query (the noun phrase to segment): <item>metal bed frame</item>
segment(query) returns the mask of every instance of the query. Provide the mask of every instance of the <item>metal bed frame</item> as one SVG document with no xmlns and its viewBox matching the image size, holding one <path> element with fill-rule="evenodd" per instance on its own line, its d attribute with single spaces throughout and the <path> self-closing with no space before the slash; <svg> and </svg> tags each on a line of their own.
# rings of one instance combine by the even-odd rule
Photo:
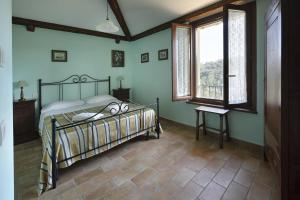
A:
<svg viewBox="0 0 300 200">
<path fill-rule="evenodd" d="M 160 136 L 160 127 L 159 104 L 159 98 L 156 98 L 156 103 L 148 105 L 140 105 L 140 108 L 130 110 L 128 104 L 125 105 L 124 102 L 119 103 L 117 102 L 112 102 L 105 106 L 98 112 L 95 115 L 80 121 L 75 122 L 59 126 L 56 125 L 56 120 L 54 117 L 51 121 L 52 127 L 51 156 L 52 164 L 52 185 L 53 189 L 56 188 L 56 182 L 58 178 L 58 164 L 65 161 L 69 160 L 73 158 L 101 148 L 105 146 L 121 140 L 125 138 L 131 137 L 132 135 L 146 131 L 147 139 L 149 138 L 149 130 L 155 128 L 156 135 L 158 140 Z M 134 112 L 139 112 L 140 116 L 139 123 L 140 121 L 139 127 L 142 128 L 142 122 L 145 110 L 148 108 L 154 108 L 156 111 L 156 121 L 155 125 L 147 128 L 143 127 L 143 129 L 124 137 L 115 140 L 100 146 L 91 149 L 87 149 L 86 151 L 59 161 L 57 161 L 56 154 L 56 134 L 58 131 L 73 127 L 85 125 L 89 126 L 90 123 L 93 123 L 104 119 L 115 118 L 117 117 L 120 125 L 122 115 Z M 59 101 L 63 101 L 64 97 L 64 85 L 79 85 L 79 95 L 82 100 L 82 84 L 94 84 L 94 92 L 95 96 L 99 94 L 99 83 L 108 83 L 108 94 L 111 95 L 111 79 L 109 75 L 107 79 L 97 79 L 85 74 L 81 75 L 73 75 L 61 81 L 44 83 L 41 78 L 38 81 L 38 104 L 39 114 L 41 113 L 42 107 L 42 87 L 47 86 L 56 86 L 58 89 L 58 97 Z M 96 120 L 90 120 L 95 116 L 100 113 L 112 105 L 116 106 L 110 109 L 110 115 Z M 131 101 L 128 102 L 139 105 Z M 120 127 L 120 136 L 122 130 Z"/>
</svg>

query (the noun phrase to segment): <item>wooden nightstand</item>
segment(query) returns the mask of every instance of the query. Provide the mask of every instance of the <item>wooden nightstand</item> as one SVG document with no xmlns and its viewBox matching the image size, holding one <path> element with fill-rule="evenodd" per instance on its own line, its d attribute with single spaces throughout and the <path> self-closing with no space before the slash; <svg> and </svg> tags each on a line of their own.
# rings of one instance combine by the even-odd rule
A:
<svg viewBox="0 0 300 200">
<path fill-rule="evenodd" d="M 13 115 L 14 121 L 14 145 L 30 141 L 38 137 L 38 135 L 35 131 L 35 99 L 30 99 L 32 100 L 18 101 L 14 101 L 13 106 L 13 111 L 14 117 Z"/>
<path fill-rule="evenodd" d="M 122 101 L 128 101 L 130 97 L 130 88 L 119 88 L 117 89 L 113 89 L 113 96 Z"/>
</svg>

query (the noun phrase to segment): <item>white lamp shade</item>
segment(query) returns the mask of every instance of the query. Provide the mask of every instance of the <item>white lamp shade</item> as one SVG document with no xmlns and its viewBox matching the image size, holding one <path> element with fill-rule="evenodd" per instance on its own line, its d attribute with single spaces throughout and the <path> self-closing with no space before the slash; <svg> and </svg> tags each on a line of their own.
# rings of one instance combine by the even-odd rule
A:
<svg viewBox="0 0 300 200">
<path fill-rule="evenodd" d="M 122 76 L 118 76 L 117 79 L 118 81 L 123 80 L 124 80 L 124 77 Z"/>
<path fill-rule="evenodd" d="M 28 85 L 26 81 L 25 80 L 21 80 L 17 82 L 17 84 L 19 88 L 24 87 Z"/>
<path fill-rule="evenodd" d="M 110 19 L 106 19 L 108 20 L 104 20 L 106 21 L 96 26 L 96 30 L 101 32 L 112 33 L 117 32 L 119 31 L 119 27 L 114 24 Z"/>
</svg>

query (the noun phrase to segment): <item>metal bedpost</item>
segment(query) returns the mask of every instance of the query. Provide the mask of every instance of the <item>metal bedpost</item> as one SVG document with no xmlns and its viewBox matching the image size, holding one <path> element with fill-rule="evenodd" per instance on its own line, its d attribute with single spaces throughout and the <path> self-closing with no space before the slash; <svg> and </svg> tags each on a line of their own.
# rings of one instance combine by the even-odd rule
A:
<svg viewBox="0 0 300 200">
<path fill-rule="evenodd" d="M 52 184 L 53 188 L 56 188 L 56 183 L 57 177 L 56 178 L 57 173 L 56 175 L 57 170 L 56 161 L 56 120 L 54 117 L 51 121 L 52 125 L 52 147 L 51 151 L 52 167 Z"/>
<path fill-rule="evenodd" d="M 159 140 L 160 134 L 160 120 L 159 105 L 159 99 L 157 96 L 156 103 L 157 114 L 156 129 L 157 137 Z"/>
<path fill-rule="evenodd" d="M 42 89 L 41 91 L 42 84 L 41 86 L 42 82 L 42 79 L 38 79 L 38 102 L 39 116 L 40 116 L 42 108 Z"/>
<path fill-rule="evenodd" d="M 111 95 L 111 78 L 112 77 L 108 76 L 108 80 L 109 84 L 108 82 L 109 86 L 109 95 Z"/>
</svg>

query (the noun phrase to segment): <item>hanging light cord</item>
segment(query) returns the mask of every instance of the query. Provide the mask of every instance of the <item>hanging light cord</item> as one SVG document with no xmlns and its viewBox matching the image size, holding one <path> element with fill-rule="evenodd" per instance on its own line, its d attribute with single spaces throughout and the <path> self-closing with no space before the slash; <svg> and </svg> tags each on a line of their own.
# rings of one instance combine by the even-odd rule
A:
<svg viewBox="0 0 300 200">
<path fill-rule="evenodd" d="M 106 15 L 107 13 L 106 20 L 109 20 L 108 15 L 108 1 L 106 1 L 106 7 L 107 9 L 106 10 L 107 12 Z"/>
</svg>

